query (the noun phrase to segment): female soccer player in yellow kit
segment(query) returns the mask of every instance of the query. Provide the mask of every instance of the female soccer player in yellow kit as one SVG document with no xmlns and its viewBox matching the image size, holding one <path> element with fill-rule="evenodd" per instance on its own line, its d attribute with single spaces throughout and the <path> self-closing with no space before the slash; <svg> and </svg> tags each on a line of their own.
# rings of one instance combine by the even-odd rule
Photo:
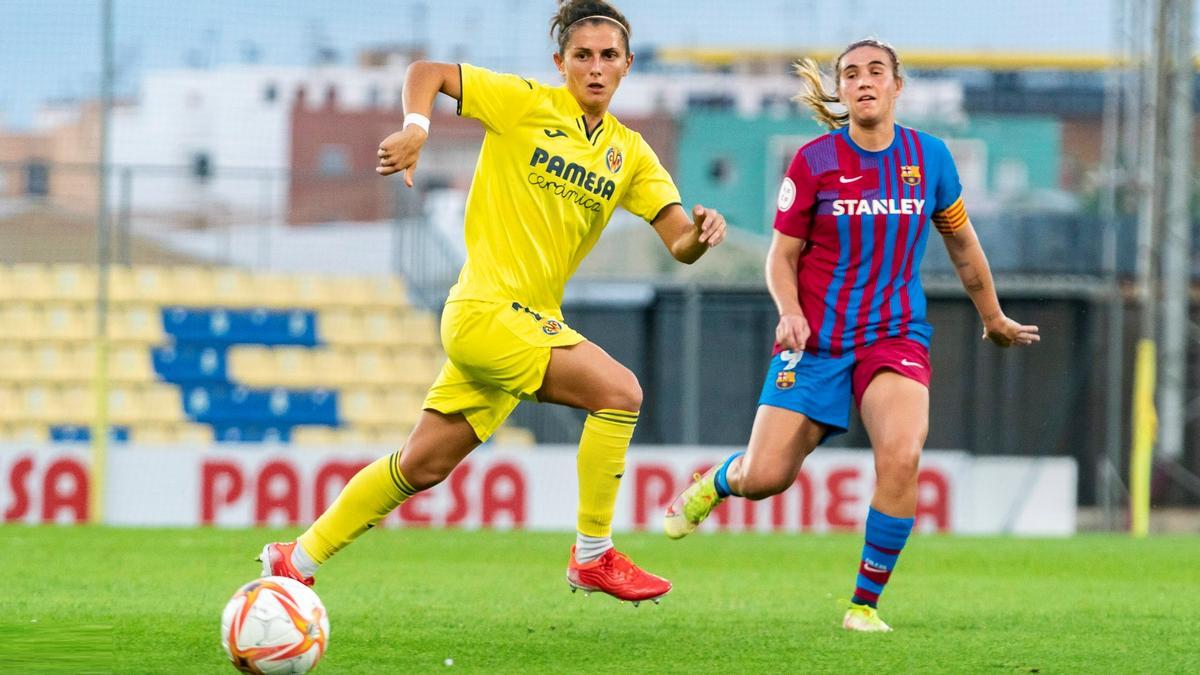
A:
<svg viewBox="0 0 1200 675">
<path fill-rule="evenodd" d="M 479 120 L 487 130 L 468 197 L 465 219 L 467 260 L 445 306 L 440 334 L 448 359 L 427 397 L 420 418 L 403 449 L 364 468 L 347 485 L 336 501 L 296 542 L 269 544 L 262 550 L 263 573 L 286 576 L 310 583 L 317 567 L 412 495 L 442 482 L 465 456 L 496 431 L 521 399 L 562 404 L 588 410 L 578 451 L 579 506 L 577 539 L 568 563 L 567 579 L 572 588 L 603 592 L 631 602 L 659 598 L 671 589 L 669 581 L 644 571 L 612 547 L 611 522 L 625 457 L 642 405 L 642 392 L 634 374 L 562 321 L 560 304 L 566 282 L 595 243 L 618 204 L 650 222 L 675 259 L 690 264 L 725 238 L 725 220 L 717 211 L 696 205 L 690 218 L 681 206 L 679 192 L 646 141 L 607 112 L 611 98 L 632 65 L 628 21 L 605 0 L 566 0 L 551 20 L 551 33 L 559 48 L 553 59 L 566 84 L 555 87 L 465 64 L 415 62 L 407 72 L 404 90 L 405 125 L 380 144 L 378 174 L 402 173 L 411 188 L 421 149 L 428 136 L 428 117 L 438 91 L 456 100 L 461 115 Z"/>
</svg>

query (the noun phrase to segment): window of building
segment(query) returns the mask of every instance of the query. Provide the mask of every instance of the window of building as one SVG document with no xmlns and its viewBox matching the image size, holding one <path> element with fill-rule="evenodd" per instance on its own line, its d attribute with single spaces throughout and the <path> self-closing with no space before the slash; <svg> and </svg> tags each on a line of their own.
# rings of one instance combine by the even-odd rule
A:
<svg viewBox="0 0 1200 675">
<path fill-rule="evenodd" d="M 348 175 L 350 171 L 349 151 L 345 144 L 322 144 L 318 152 L 318 174 L 327 177 L 338 177 Z"/>
</svg>

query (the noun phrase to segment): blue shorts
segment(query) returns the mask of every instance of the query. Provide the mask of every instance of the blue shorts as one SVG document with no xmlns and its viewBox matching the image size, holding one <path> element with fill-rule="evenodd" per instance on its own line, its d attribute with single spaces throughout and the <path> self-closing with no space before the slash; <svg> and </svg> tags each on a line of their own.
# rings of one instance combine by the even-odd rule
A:
<svg viewBox="0 0 1200 675">
<path fill-rule="evenodd" d="M 863 395 L 874 376 L 882 370 L 892 371 L 929 387 L 931 367 L 927 348 L 918 342 L 904 338 L 886 338 L 853 352 L 837 357 L 819 356 L 813 353 L 785 351 L 773 355 L 758 405 L 768 405 L 797 412 L 828 427 L 824 439 L 847 432 L 852 403 L 861 405 Z"/>
<path fill-rule="evenodd" d="M 851 379 L 855 357 L 851 354 L 835 357 L 824 357 L 809 353 L 785 350 L 772 357 L 758 405 L 768 405 L 800 413 L 828 428 L 823 440 L 848 430 L 852 398 Z"/>
</svg>

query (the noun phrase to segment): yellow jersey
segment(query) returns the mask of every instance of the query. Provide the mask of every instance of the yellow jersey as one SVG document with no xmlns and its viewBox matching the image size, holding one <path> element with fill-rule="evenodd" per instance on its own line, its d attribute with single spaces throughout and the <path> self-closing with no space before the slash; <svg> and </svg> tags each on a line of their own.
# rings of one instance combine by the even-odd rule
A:
<svg viewBox="0 0 1200 675">
<path fill-rule="evenodd" d="M 467 258 L 448 300 L 516 301 L 532 309 L 561 316 L 560 304 L 566 283 L 595 244 L 618 205 L 651 223 L 664 207 L 681 202 L 677 188 L 646 141 L 607 112 L 595 129 L 587 129 L 583 110 L 565 86 L 547 86 L 536 81 L 462 64 L 460 115 L 481 121 L 486 132 L 465 207 L 465 235 Z"/>
</svg>

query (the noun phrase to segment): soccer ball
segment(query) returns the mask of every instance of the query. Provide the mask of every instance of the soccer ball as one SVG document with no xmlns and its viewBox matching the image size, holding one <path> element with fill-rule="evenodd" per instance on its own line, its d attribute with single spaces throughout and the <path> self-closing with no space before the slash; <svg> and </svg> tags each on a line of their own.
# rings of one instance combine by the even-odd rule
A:
<svg viewBox="0 0 1200 675">
<path fill-rule="evenodd" d="M 330 628 L 326 610 L 314 591 L 300 582 L 284 577 L 273 576 L 253 580 L 238 589 L 226 605 L 222 614 L 221 638 L 222 646 L 235 668 L 242 672 L 270 674 L 283 673 L 307 673 L 315 667 L 327 648 Z"/>
</svg>

